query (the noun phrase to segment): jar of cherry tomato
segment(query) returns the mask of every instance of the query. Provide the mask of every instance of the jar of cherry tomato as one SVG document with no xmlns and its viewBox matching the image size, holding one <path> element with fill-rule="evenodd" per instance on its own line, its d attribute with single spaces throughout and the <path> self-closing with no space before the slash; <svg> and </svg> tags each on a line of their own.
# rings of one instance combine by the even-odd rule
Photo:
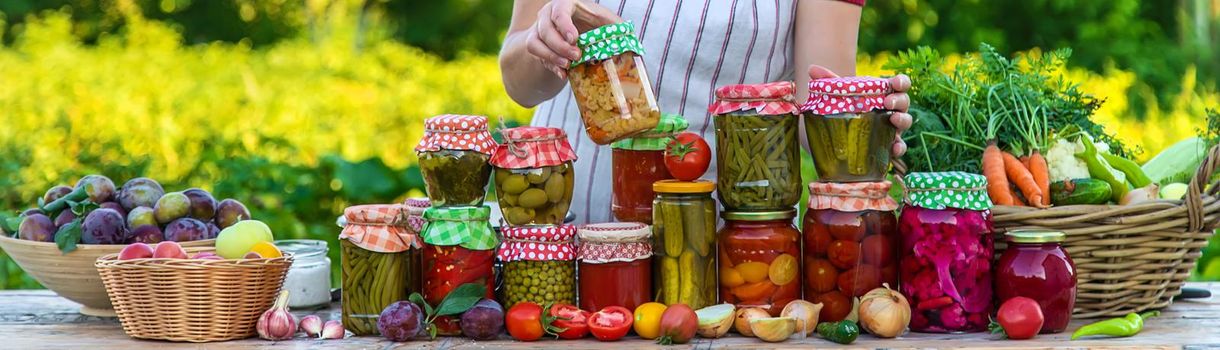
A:
<svg viewBox="0 0 1220 350">
<path fill-rule="evenodd" d="M 1077 280 L 1075 267 L 1071 258 L 1061 245 L 1065 238 L 1064 232 L 1055 231 L 1023 230 L 1006 232 L 1005 238 L 1008 245 L 998 260 L 995 272 L 997 301 L 1001 304 L 1010 298 L 1021 296 L 1031 298 L 1039 303 L 1045 320 L 1040 333 L 1058 333 L 1064 331 L 1070 321 L 1075 301 Z"/>
<path fill-rule="evenodd" d="M 555 304 L 576 304 L 576 268 L 575 264 L 576 252 L 574 240 L 576 228 L 571 225 L 540 225 L 538 226 L 513 226 L 500 228 L 504 240 L 497 255 L 502 264 L 503 286 L 500 300 L 510 306 L 525 301 L 533 302 L 540 305 Z"/>
<path fill-rule="evenodd" d="M 510 225 L 561 225 L 567 215 L 573 194 L 575 171 L 573 164 L 577 157 L 562 129 L 546 127 L 518 127 L 501 130 L 504 142 L 498 145 L 490 160 L 490 164 L 494 166 L 494 186 L 504 220 Z"/>
<path fill-rule="evenodd" d="M 643 47 L 635 34 L 633 25 L 629 21 L 599 27 L 580 34 L 577 41 L 582 57 L 573 61 L 568 71 L 569 82 L 586 131 L 591 140 L 600 145 L 608 144 L 650 130 L 658 124 L 660 114 L 643 60 Z"/>
<path fill-rule="evenodd" d="M 734 304 L 740 307 L 757 307 L 765 309 L 774 316 L 779 316 L 786 304 L 801 297 L 800 254 L 800 233 L 792 223 L 796 215 L 796 210 L 759 212 L 724 212 L 725 225 L 718 233 L 720 280 L 719 291 L 722 302 Z"/>
<path fill-rule="evenodd" d="M 653 219 L 654 285 L 658 290 L 658 300 L 666 305 L 685 304 L 695 309 L 715 304 L 717 293 L 715 260 L 717 212 L 715 201 L 710 196 L 716 185 L 709 181 L 686 182 L 673 180 L 664 180 L 654 183 L 653 188 L 657 195 L 654 201 Z"/>
<path fill-rule="evenodd" d="M 805 298 L 811 302 L 824 304 L 819 321 L 840 321 L 849 314 L 853 298 L 861 296 L 885 283 L 894 287 L 898 286 L 897 248 L 899 240 L 896 215 L 897 203 L 889 194 L 892 183 L 886 182 L 833 183 L 815 182 L 809 185 L 808 209 L 803 221 L 804 287 Z"/>
<path fill-rule="evenodd" d="M 687 120 L 678 115 L 664 114 L 657 126 L 651 131 L 631 138 L 618 141 L 612 144 L 613 193 L 612 212 L 619 222 L 638 222 L 652 224 L 652 201 L 656 195 L 651 186 L 654 182 L 673 178 L 664 164 L 665 150 L 672 136 L 685 130 L 688 126 Z"/>
<path fill-rule="evenodd" d="M 344 212 L 345 225 L 339 239 L 341 262 L 343 307 L 342 312 L 342 322 L 345 328 L 358 335 L 378 335 L 377 322 L 382 309 L 394 302 L 405 299 L 412 293 L 420 291 L 422 241 L 408 223 L 408 209 L 400 204 L 387 205 L 360 205 L 346 208 Z"/>
<path fill-rule="evenodd" d="M 433 207 L 424 212 L 425 225 L 420 236 L 427 245 L 423 250 L 423 297 L 430 305 L 437 305 L 452 291 L 463 284 L 470 283 L 486 285 L 486 298 L 494 298 L 494 264 L 496 249 L 499 242 L 489 222 L 490 207 Z M 457 335 L 461 332 L 457 317 L 440 317 L 436 322 L 440 335 Z"/>
<path fill-rule="evenodd" d="M 599 310 L 611 306 L 621 306 L 633 311 L 637 306 L 652 300 L 652 263 L 651 228 L 647 225 L 636 223 L 602 223 L 582 226 L 578 231 L 579 290 L 581 310 Z"/>
<path fill-rule="evenodd" d="M 716 101 L 709 106 L 709 113 L 714 115 L 718 196 L 726 211 L 779 211 L 791 209 L 799 202 L 802 189 L 800 169 L 799 110 L 793 102 L 794 83 L 785 81 L 761 84 L 719 86 L 715 91 Z"/>
<path fill-rule="evenodd" d="M 906 204 L 899 219 L 899 229 L 902 235 L 899 264 L 900 268 L 901 290 L 912 306 L 911 331 L 942 333 L 985 331 L 989 323 L 989 316 L 993 310 L 992 297 L 993 226 L 990 209 L 992 204 L 986 192 L 987 180 L 981 175 L 959 172 L 941 172 L 937 173 L 911 173 L 904 178 L 907 191 Z"/>
</svg>

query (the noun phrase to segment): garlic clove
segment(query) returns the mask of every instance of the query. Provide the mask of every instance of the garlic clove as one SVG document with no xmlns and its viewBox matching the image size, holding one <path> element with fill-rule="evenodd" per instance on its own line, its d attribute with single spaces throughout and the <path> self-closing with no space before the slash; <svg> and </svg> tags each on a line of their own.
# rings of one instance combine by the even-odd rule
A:
<svg viewBox="0 0 1220 350">
<path fill-rule="evenodd" d="M 320 334 L 320 339 L 342 339 L 346 336 L 346 331 L 340 322 L 335 320 L 330 320 L 325 323 Z"/>
<path fill-rule="evenodd" d="M 318 315 L 307 315 L 302 318 L 300 322 L 300 329 L 309 337 L 317 337 L 321 334 L 323 327 L 323 323 Z"/>
<path fill-rule="evenodd" d="M 286 290 L 280 292 L 273 306 L 261 315 L 256 325 L 257 332 L 261 338 L 269 340 L 284 340 L 291 339 L 297 331 L 297 327 L 298 323 L 296 317 L 290 313 L 287 305 L 289 292 Z"/>
</svg>

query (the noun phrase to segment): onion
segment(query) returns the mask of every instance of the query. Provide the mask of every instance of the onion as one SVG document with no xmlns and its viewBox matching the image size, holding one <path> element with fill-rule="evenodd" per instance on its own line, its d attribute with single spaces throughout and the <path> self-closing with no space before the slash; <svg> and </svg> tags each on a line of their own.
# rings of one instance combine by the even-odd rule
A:
<svg viewBox="0 0 1220 350">
<path fill-rule="evenodd" d="M 874 289 L 862 297 L 858 311 L 861 328 L 879 337 L 886 338 L 894 338 L 903 333 L 909 324 L 911 315 L 911 308 L 906 298 L 900 293 L 889 288 L 888 283 L 882 287 Z"/>
<path fill-rule="evenodd" d="M 782 309 L 781 316 L 786 317 L 793 317 L 796 321 L 796 331 L 799 335 L 800 339 L 811 335 L 815 332 L 819 317 L 823 304 L 819 303 L 815 304 L 807 301 L 798 299 L 791 302 Z"/>
<path fill-rule="evenodd" d="M 1143 187 L 1131 190 L 1119 201 L 1119 205 L 1128 205 L 1155 200 L 1159 198 L 1159 185 L 1154 183 Z"/>
</svg>

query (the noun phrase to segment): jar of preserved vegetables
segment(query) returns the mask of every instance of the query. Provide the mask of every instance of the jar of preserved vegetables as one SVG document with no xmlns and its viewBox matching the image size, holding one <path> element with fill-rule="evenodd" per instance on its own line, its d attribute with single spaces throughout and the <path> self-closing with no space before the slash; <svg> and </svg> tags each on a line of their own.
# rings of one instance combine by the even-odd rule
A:
<svg viewBox="0 0 1220 350">
<path fill-rule="evenodd" d="M 1070 322 L 1074 306 L 1077 287 L 1076 271 L 1073 261 L 1061 245 L 1065 238 L 1065 233 L 1056 231 L 1024 230 L 1006 232 L 1005 238 L 1008 245 L 998 260 L 995 272 L 997 304 L 1018 296 L 1027 297 L 1039 302 L 1045 320 L 1040 333 L 1058 333 L 1064 331 Z"/>
<path fill-rule="evenodd" d="M 715 258 L 717 213 L 716 205 L 710 195 L 716 185 L 708 181 L 685 182 L 673 180 L 665 180 L 654 183 L 653 188 L 657 195 L 654 201 L 653 244 L 655 271 L 653 285 L 659 289 L 659 301 L 667 305 L 682 303 L 696 309 L 715 304 L 717 295 Z"/>
<path fill-rule="evenodd" d="M 740 307 L 760 307 L 777 317 L 788 303 L 801 297 L 800 254 L 800 233 L 792 223 L 796 215 L 796 209 L 781 211 L 759 212 L 724 212 L 725 225 L 718 234 L 720 279 L 720 295 L 722 302 L 734 304 Z"/>
<path fill-rule="evenodd" d="M 523 301 L 533 302 L 542 305 L 559 303 L 568 304 L 576 304 L 576 249 L 574 241 L 576 230 L 573 225 L 539 225 L 537 226 L 512 226 L 500 228 L 503 240 L 497 255 L 502 265 L 503 283 L 500 300 L 509 307 Z"/>
<path fill-rule="evenodd" d="M 647 224 L 633 223 L 605 223 L 584 225 L 578 231 L 578 246 L 580 307 L 585 310 L 598 310 L 611 306 L 621 306 L 631 310 L 640 305 L 652 301 L 652 262 L 651 229 Z"/>
<path fill-rule="evenodd" d="M 936 173 L 911 173 L 904 178 L 907 193 L 905 206 L 900 216 L 899 227 L 902 236 L 899 263 L 900 268 L 901 290 L 912 306 L 911 330 L 919 332 L 947 333 L 952 332 L 974 332 L 986 330 L 993 307 L 992 296 L 993 227 L 990 209 L 992 204 L 986 192 L 987 180 L 981 175 L 959 172 L 940 172 Z"/>
<path fill-rule="evenodd" d="M 378 334 L 377 321 L 382 310 L 390 304 L 407 298 L 411 293 L 420 291 L 421 281 L 421 253 L 422 243 L 418 235 L 408 229 L 406 221 L 406 208 L 399 204 L 386 205 L 363 205 L 345 208 L 344 216 L 346 223 L 339 238 L 342 280 L 342 323 L 346 329 L 358 335 L 369 335 Z"/>
<path fill-rule="evenodd" d="M 891 111 L 884 109 L 884 97 L 892 91 L 887 80 L 873 77 L 841 77 L 814 80 L 809 83 L 809 98 L 802 107 L 808 143 L 820 181 L 835 182 L 874 182 L 884 180 L 890 165 L 890 154 L 896 130 L 890 121 Z"/>
<path fill-rule="evenodd" d="M 726 211 L 778 211 L 791 209 L 800 201 L 801 186 L 797 107 L 793 102 L 793 82 L 776 82 L 764 84 L 723 86 L 716 89 L 716 102 L 709 106 L 709 112 L 715 116 L 717 185 L 719 199 Z"/>
<path fill-rule="evenodd" d="M 486 188 L 491 172 L 491 167 L 488 162 L 497 145 L 488 131 L 486 116 L 442 115 L 430 118 L 425 121 L 425 132 L 415 150 L 418 156 L 420 169 L 431 204 L 438 207 L 453 206 L 482 206 L 486 193 Z"/>
<path fill-rule="evenodd" d="M 519 127 L 501 130 L 504 143 L 498 146 L 490 161 L 495 168 L 495 187 L 501 211 L 505 221 L 512 226 L 535 225 L 562 225 L 571 203 L 574 183 L 574 170 L 572 164 L 577 158 L 569 143 L 566 135 L 562 129 L 545 127 Z"/>
<path fill-rule="evenodd" d="M 665 150 L 672 136 L 685 130 L 688 126 L 687 120 L 678 115 L 664 114 L 654 130 L 643 134 L 615 142 L 612 146 L 613 192 L 612 211 L 616 219 L 621 222 L 639 222 L 651 225 L 652 217 L 652 201 L 656 195 L 651 188 L 654 182 L 673 178 L 664 164 Z"/>
<path fill-rule="evenodd" d="M 804 286 L 805 300 L 824 304 L 819 321 L 840 321 L 850 313 L 853 298 L 862 296 L 873 289 L 887 283 L 892 287 L 898 286 L 898 250 L 899 236 L 894 211 L 899 205 L 889 194 L 892 184 L 887 182 L 832 183 L 814 182 L 809 185 L 808 209 L 803 222 Z"/>
<path fill-rule="evenodd" d="M 494 267 L 495 253 L 499 242 L 489 222 L 490 207 L 455 207 L 431 208 L 424 212 L 425 225 L 420 237 L 427 245 L 424 249 L 423 259 L 422 296 L 430 305 L 438 305 L 448 294 L 461 285 L 469 283 L 482 284 L 486 286 L 486 298 L 494 298 L 494 286 L 495 282 Z M 457 335 L 461 333 L 458 317 L 438 317 L 436 323 L 440 335 Z"/>
<path fill-rule="evenodd" d="M 654 128 L 658 122 L 660 114 L 642 56 L 644 48 L 635 34 L 633 25 L 628 21 L 595 28 L 579 35 L 577 42 L 582 54 L 580 59 L 573 61 L 568 71 L 569 82 L 587 133 L 591 140 L 600 145 L 608 144 Z"/>
</svg>

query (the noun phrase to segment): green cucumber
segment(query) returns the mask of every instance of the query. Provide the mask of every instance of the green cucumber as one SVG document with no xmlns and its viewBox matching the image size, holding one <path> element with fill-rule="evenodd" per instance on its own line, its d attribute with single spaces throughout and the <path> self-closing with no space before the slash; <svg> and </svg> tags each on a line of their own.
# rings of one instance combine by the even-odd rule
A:
<svg viewBox="0 0 1220 350">
<path fill-rule="evenodd" d="M 1063 181 L 1057 181 L 1050 184 L 1051 200 L 1052 204 L 1057 206 L 1066 205 L 1099 204 L 1105 204 L 1111 199 L 1112 193 L 1112 187 L 1106 181 L 1088 178 L 1080 178 Z"/>
</svg>

